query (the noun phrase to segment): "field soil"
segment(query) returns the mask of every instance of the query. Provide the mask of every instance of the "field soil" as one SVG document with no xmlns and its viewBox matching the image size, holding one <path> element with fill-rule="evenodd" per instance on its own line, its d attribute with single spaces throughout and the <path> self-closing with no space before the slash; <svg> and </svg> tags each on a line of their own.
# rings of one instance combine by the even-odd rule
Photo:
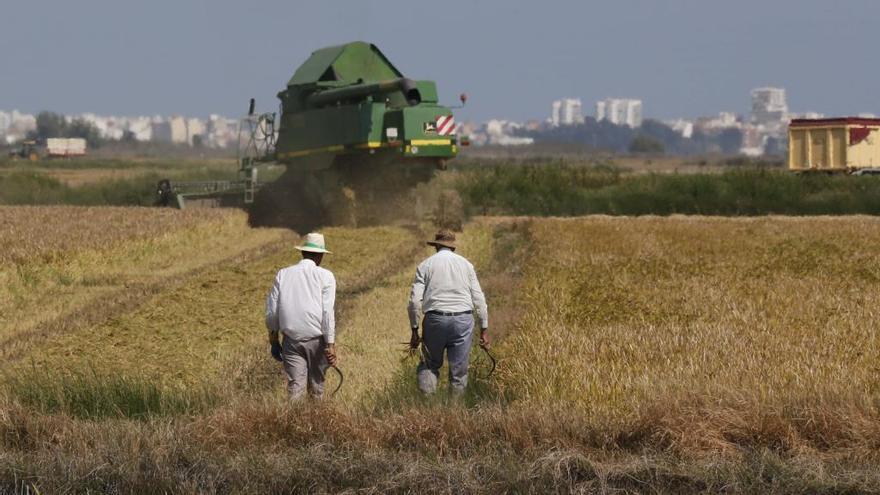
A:
<svg viewBox="0 0 880 495">
<path fill-rule="evenodd" d="M 871 254 L 880 237 L 880 221 L 872 217 L 750 218 L 681 217 L 478 218 L 464 225 L 459 252 L 474 262 L 489 299 L 497 372 L 487 379 L 489 360 L 474 348 L 471 386 L 465 398 L 419 396 L 414 381 L 416 358 L 403 351 L 409 332 L 405 309 L 415 265 L 432 251 L 424 244 L 427 227 L 330 228 L 324 231 L 331 251 L 325 263 L 337 276 L 341 389 L 322 403 L 286 404 L 280 370 L 267 354 L 262 303 L 276 269 L 297 262 L 293 232 L 247 228 L 236 213 L 186 213 L 197 217 L 141 218 L 171 227 L 145 230 L 139 222 L 118 230 L 117 210 L 57 210 L 71 223 L 83 222 L 99 234 L 57 238 L 47 248 L 19 246 L 29 235 L 0 236 L 6 280 L 19 284 L 15 302 L 4 307 L 3 338 L 25 335 L 6 347 L 0 410 L 0 491 L 46 493 L 439 492 L 852 493 L 880 491 L 880 429 L 877 316 L 872 304 L 880 295 L 880 259 Z M 23 212 L 48 222 L 52 208 L 7 214 L 7 225 L 21 225 Z M 114 305 L 115 297 L 145 285 L 134 301 Z M 41 318 L 31 316 L 44 306 L 57 309 Z M 101 311 L 75 311 L 106 300 Z M 75 273 L 70 286 L 58 281 L 64 273 Z M 329 375 L 328 391 L 338 387 L 338 376 Z"/>
</svg>

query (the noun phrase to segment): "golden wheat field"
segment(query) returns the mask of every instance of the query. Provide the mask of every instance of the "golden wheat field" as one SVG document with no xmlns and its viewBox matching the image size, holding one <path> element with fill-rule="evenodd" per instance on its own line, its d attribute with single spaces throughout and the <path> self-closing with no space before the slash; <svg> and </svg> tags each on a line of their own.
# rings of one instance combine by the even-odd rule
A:
<svg viewBox="0 0 880 495">
<path fill-rule="evenodd" d="M 5 345 L 0 419 L 0 491 L 38 490 L 42 493 L 442 492 L 763 493 L 877 492 L 880 488 L 880 375 L 875 301 L 880 292 L 880 260 L 872 251 L 880 237 L 880 220 L 868 217 L 767 217 L 740 219 L 692 217 L 479 218 L 465 225 L 459 252 L 474 262 L 488 296 L 498 369 L 489 379 L 487 359 L 474 349 L 473 385 L 464 399 L 422 398 L 414 388 L 415 359 L 402 352 L 409 330 L 404 308 L 416 263 L 431 252 L 424 244 L 428 227 L 331 228 L 324 231 L 333 254 L 326 262 L 338 279 L 338 340 L 344 381 L 338 394 L 321 403 L 285 404 L 281 374 L 266 352 L 262 302 L 276 270 L 297 261 L 294 232 L 248 228 L 238 213 L 169 212 L 61 210 L 68 219 L 46 230 L 59 237 L 40 244 L 38 228 L 25 235 L 0 233 L 0 243 L 20 253 L 3 259 L 4 275 L 20 286 L 18 299 L 4 303 L 3 335 L 32 335 Z M 42 304 L 41 290 L 51 291 L 57 309 L 34 328 L 32 311 Z M 113 280 L 87 301 L 107 308 L 79 313 L 91 279 Z M 59 216 L 48 210 L 20 210 L 45 220 Z M 31 224 L 22 218 L 5 219 L 20 232 Z M 76 274 L 68 287 L 57 277 L 66 270 Z M 27 273 L 43 273 L 28 287 Z M 165 230 L 144 227 L 142 223 L 166 224 Z M 89 224 L 64 234 L 62 226 Z"/>
<path fill-rule="evenodd" d="M 107 317 L 113 307 L 130 305 L 159 290 L 186 273 L 250 251 L 269 242 L 280 240 L 287 234 L 281 230 L 256 230 L 248 228 L 246 215 L 239 211 L 203 210 L 181 211 L 166 209 L 122 207 L 56 207 L 0 206 L 0 353 L 4 357 L 12 357 L 26 350 L 29 341 L 64 334 L 68 326 L 75 327 Z"/>
<path fill-rule="evenodd" d="M 614 416 L 633 411 L 651 401 L 687 396 L 713 402 L 748 400 L 767 407 L 784 407 L 802 402 L 876 397 L 880 389 L 880 341 L 874 330 L 880 322 L 875 302 L 880 296 L 880 259 L 871 247 L 880 241 L 880 222 L 872 218 L 762 218 L 756 219 L 652 218 L 622 219 L 597 217 L 587 220 L 546 220 L 533 223 L 532 237 L 542 240 L 524 286 L 529 308 L 520 324 L 523 330 L 506 344 L 521 357 L 506 366 L 512 393 L 526 401 L 564 400 L 595 414 Z"/>
</svg>

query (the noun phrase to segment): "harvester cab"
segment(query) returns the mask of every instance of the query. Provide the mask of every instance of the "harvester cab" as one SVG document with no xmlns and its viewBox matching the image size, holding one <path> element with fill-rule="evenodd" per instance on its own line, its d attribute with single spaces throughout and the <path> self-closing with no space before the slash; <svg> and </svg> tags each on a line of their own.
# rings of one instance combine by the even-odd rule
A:
<svg viewBox="0 0 880 495">
<path fill-rule="evenodd" d="M 395 219 L 412 208 L 407 205 L 410 192 L 414 186 L 431 178 L 435 170 L 445 168 L 446 161 L 456 156 L 459 144 L 456 124 L 450 108 L 440 104 L 436 84 L 432 81 L 407 79 L 375 45 L 361 41 L 316 50 L 294 73 L 284 89 L 278 93 L 282 109 L 276 123 L 275 114 L 255 115 L 252 102 L 248 120 L 242 120 L 244 133 L 255 146 L 245 146 L 238 162 L 245 177 L 256 163 L 273 160 L 287 168 L 278 180 L 261 186 L 250 209 L 252 224 L 291 227 L 305 229 L 328 224 L 372 224 Z M 253 191 L 259 186 L 254 178 L 251 184 Z"/>
</svg>

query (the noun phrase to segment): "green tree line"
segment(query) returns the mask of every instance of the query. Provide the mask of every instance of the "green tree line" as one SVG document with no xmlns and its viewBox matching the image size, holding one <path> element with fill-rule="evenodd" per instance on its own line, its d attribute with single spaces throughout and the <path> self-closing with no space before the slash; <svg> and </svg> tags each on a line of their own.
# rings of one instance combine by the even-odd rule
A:
<svg viewBox="0 0 880 495">
<path fill-rule="evenodd" d="M 95 148 L 101 146 L 103 142 L 98 129 L 95 125 L 81 118 L 76 118 L 68 120 L 65 116 L 57 113 L 46 111 L 41 111 L 36 117 L 36 129 L 27 136 L 43 144 L 48 138 L 82 138 L 86 140 L 89 147 Z"/>
<path fill-rule="evenodd" d="M 737 154 L 742 146 L 743 136 L 740 130 L 733 128 L 713 133 L 694 132 L 692 136 L 687 138 L 663 123 L 655 120 L 648 119 L 638 128 L 634 129 L 624 125 L 617 125 L 604 120 L 598 121 L 588 116 L 582 124 L 570 125 L 532 131 L 522 131 L 522 135 L 534 138 L 537 143 L 578 143 L 598 149 L 620 152 L 687 155 L 712 153 Z"/>
</svg>

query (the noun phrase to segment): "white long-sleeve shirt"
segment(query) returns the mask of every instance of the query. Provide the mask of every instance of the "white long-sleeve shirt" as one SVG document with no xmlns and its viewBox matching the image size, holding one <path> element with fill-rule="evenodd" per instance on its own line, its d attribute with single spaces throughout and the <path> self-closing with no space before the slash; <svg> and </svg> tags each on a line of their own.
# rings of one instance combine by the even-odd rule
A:
<svg viewBox="0 0 880 495">
<path fill-rule="evenodd" d="M 323 336 L 326 343 L 335 343 L 335 317 L 334 312 L 336 285 L 335 277 L 330 271 L 317 266 L 312 260 L 304 259 L 297 264 L 278 271 L 266 301 L 266 326 L 269 331 L 282 333 L 286 338 L 301 341 Z"/>
<path fill-rule="evenodd" d="M 474 311 L 480 320 L 481 328 L 488 328 L 488 311 L 486 301 L 473 266 L 467 259 L 448 249 L 441 249 L 435 254 L 426 259 L 418 266 L 412 287 L 408 310 L 411 327 L 419 327 L 420 312 L 436 311 L 453 312 Z"/>
</svg>

